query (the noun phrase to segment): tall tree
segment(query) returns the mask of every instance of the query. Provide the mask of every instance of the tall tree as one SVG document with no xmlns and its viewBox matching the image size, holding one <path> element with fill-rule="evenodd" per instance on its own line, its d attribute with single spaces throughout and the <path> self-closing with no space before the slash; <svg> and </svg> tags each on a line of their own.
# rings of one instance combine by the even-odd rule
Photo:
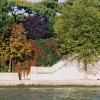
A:
<svg viewBox="0 0 100 100">
<path fill-rule="evenodd" d="M 99 11 L 98 7 L 94 6 L 94 2 L 92 6 L 90 1 L 89 3 L 90 0 L 86 0 L 85 4 L 84 2 L 83 4 L 84 0 L 75 0 L 72 6 L 69 6 L 69 5 L 67 2 L 63 8 L 62 6 L 61 15 L 59 16 L 57 16 L 55 25 L 54 26 L 55 31 L 57 34 L 57 38 L 58 36 L 59 42 L 60 52 L 63 57 L 75 56 L 76 59 L 81 62 L 84 63 L 84 69 L 86 73 L 87 71 L 88 64 L 92 64 L 93 63 L 97 60 L 99 60 L 100 54 L 100 9 Z M 92 0 L 93 3 L 93 1 L 97 4 L 100 4 L 100 1 L 98 0 L 96 0 L 97 2 L 94 0 Z M 88 5 L 90 6 L 87 6 Z"/>
<path fill-rule="evenodd" d="M 12 65 L 12 59 L 15 59 L 17 61 L 15 62 L 20 61 L 21 61 L 23 57 L 24 59 L 26 55 L 26 47 L 27 41 L 26 34 L 28 33 L 26 33 L 24 28 L 22 24 L 16 24 L 16 23 L 12 25 L 12 27 L 10 39 L 10 43 L 9 46 L 10 50 L 9 54 L 10 52 L 9 59 L 9 71 L 11 71 Z"/>
<path fill-rule="evenodd" d="M 11 23 L 11 15 L 10 17 L 9 12 L 10 4 L 8 0 L 0 0 L 0 56 L 2 60 L 3 58 L 4 63 L 9 57 L 8 58 L 9 54 L 9 41 L 8 43 L 9 39 L 9 38 L 5 38 L 5 36 L 8 36 L 9 37 L 8 34 L 9 33 L 8 30 Z"/>
<path fill-rule="evenodd" d="M 9 4 L 8 0 L 0 0 L 0 36 L 3 38 L 6 28 L 7 30 L 10 23 L 10 16 L 8 14 L 10 5 Z M 1 39 L 0 38 L 0 40 L 1 40 Z"/>
</svg>

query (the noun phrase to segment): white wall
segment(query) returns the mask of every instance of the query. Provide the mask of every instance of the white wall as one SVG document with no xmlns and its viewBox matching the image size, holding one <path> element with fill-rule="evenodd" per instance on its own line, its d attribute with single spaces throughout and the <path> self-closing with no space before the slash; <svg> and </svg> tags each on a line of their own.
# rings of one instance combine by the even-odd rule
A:
<svg viewBox="0 0 100 100">
<path fill-rule="evenodd" d="M 80 73 L 82 72 L 78 70 L 76 66 L 77 66 L 77 62 L 76 64 L 75 61 L 61 61 L 51 67 L 50 68 L 48 67 L 33 67 L 35 66 L 31 67 L 31 71 L 30 78 L 32 80 L 71 80 L 74 79 L 72 80 L 77 79 L 82 79 L 83 77 L 82 73 Z"/>
<path fill-rule="evenodd" d="M 55 64 L 51 67 L 34 67 L 36 66 L 31 67 L 31 71 L 30 78 L 32 80 L 46 80 L 44 81 L 49 80 L 75 80 L 82 79 L 86 78 L 86 77 L 83 70 L 83 64 L 81 64 L 79 65 L 74 59 L 74 61 L 70 59 L 66 61 L 66 60 L 61 61 L 56 64 Z M 100 78 L 100 74 L 96 75 L 93 74 L 96 72 L 92 72 L 92 74 L 88 74 L 87 78 L 91 79 L 95 79 Z M 96 67 L 99 67 L 100 65 L 99 63 L 99 66 L 97 62 Z"/>
<path fill-rule="evenodd" d="M 15 80 L 18 80 L 18 74 L 16 73 L 0 73 L 0 81 L 3 80 L 1 81 L 10 80 L 8 81 L 13 80 L 11 81 Z"/>
</svg>

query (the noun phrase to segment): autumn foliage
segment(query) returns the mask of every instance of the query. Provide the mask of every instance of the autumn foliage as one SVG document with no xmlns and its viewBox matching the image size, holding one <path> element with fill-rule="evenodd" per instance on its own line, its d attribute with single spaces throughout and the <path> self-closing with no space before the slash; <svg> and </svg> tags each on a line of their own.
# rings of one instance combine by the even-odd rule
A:
<svg viewBox="0 0 100 100">
<path fill-rule="evenodd" d="M 26 52 L 24 51 L 26 51 L 26 47 L 27 41 L 25 40 L 27 40 L 26 36 L 27 32 L 26 34 L 24 27 L 23 28 L 23 24 L 16 24 L 16 23 L 12 25 L 11 33 L 10 42 L 10 51 L 14 58 L 22 58 L 25 54 L 26 56 Z"/>
</svg>

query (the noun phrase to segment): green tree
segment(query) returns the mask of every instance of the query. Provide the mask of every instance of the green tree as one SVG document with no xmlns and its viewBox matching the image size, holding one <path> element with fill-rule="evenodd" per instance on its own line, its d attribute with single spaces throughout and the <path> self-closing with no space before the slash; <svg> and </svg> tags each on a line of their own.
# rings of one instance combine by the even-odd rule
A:
<svg viewBox="0 0 100 100">
<path fill-rule="evenodd" d="M 9 12 L 10 4 L 8 0 L 0 0 L 0 58 L 3 59 L 3 63 L 4 61 L 5 63 L 8 58 L 9 52 L 9 42 L 8 44 L 9 38 L 7 40 L 6 36 L 8 36 L 9 31 L 8 33 L 9 26 L 11 23 L 11 15 L 10 17 Z"/>
<path fill-rule="evenodd" d="M 8 38 L 7 40 L 0 44 L 1 48 L 0 46 L 0 65 L 1 69 L 0 67 L 0 72 L 5 70 L 6 72 L 8 70 L 8 66 L 6 65 L 8 65 L 7 61 L 9 60 L 9 43 Z"/>
<path fill-rule="evenodd" d="M 44 17 L 49 24 L 49 26 L 51 30 L 50 30 L 52 34 L 53 32 L 53 28 L 52 27 L 54 23 L 54 17 L 55 17 L 58 10 L 57 11 L 58 4 L 58 0 L 44 0 L 37 3 L 28 2 L 27 0 L 10 0 L 12 3 L 12 7 L 17 6 L 18 9 L 22 9 L 23 8 L 24 9 L 26 13 L 30 14 L 28 15 L 32 14 L 36 16 L 39 16 Z M 15 17 L 14 19 L 16 19 Z"/>
<path fill-rule="evenodd" d="M 94 2 L 96 1 L 94 0 L 92 0 L 92 2 L 94 1 L 93 5 L 89 1 L 91 0 L 85 0 L 88 2 L 86 2 L 83 0 L 76 0 L 72 3 L 74 4 L 71 6 L 67 3 L 62 7 L 61 11 L 61 15 L 56 17 L 56 22 L 54 26 L 55 32 L 57 33 L 57 37 L 59 40 L 60 54 L 64 57 L 75 56 L 75 57 L 78 61 L 83 63 L 84 65 L 84 69 L 86 72 L 87 74 L 87 68 L 88 64 L 92 64 L 96 61 L 99 60 L 100 54 L 100 11 L 97 6 L 94 6 L 94 5 L 99 4 L 100 4 L 100 1 L 98 0 L 96 0 L 98 2 Z"/>
<path fill-rule="evenodd" d="M 2 39 L 4 36 L 5 31 L 7 30 L 9 25 L 11 21 L 11 19 L 9 15 L 8 14 L 10 5 L 9 4 L 8 0 L 0 0 L 0 35 Z M 0 40 L 1 40 L 1 39 L 0 38 Z"/>
</svg>

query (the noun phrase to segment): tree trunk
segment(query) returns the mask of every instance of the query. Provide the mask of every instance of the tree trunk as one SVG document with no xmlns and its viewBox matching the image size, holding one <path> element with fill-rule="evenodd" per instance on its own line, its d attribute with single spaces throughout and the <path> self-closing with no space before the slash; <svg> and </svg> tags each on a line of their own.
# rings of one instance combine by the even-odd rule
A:
<svg viewBox="0 0 100 100">
<path fill-rule="evenodd" d="M 13 16 L 14 16 L 14 21 L 17 22 L 15 13 Z"/>
<path fill-rule="evenodd" d="M 9 67 L 8 72 L 11 72 L 12 66 L 12 57 L 10 55 L 9 63 Z"/>
<path fill-rule="evenodd" d="M 83 69 L 84 79 L 85 79 L 89 78 L 87 76 L 87 62 L 85 60 L 83 63 Z"/>
<path fill-rule="evenodd" d="M 14 20 L 15 24 L 17 22 L 16 18 L 16 14 L 12 13 Z"/>
</svg>

